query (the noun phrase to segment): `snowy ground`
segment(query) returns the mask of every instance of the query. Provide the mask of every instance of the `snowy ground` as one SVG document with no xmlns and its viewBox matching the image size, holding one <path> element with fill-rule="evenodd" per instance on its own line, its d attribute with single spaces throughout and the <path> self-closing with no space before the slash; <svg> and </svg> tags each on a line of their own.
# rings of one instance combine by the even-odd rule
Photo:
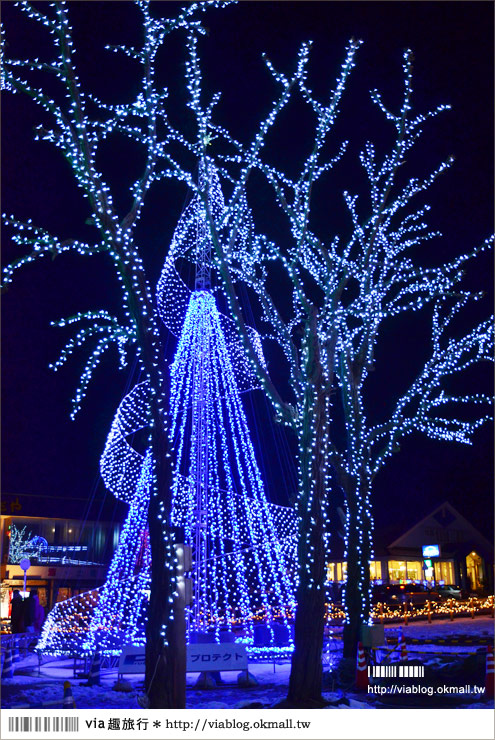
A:
<svg viewBox="0 0 495 740">
<path fill-rule="evenodd" d="M 426 621 L 409 623 L 407 627 L 402 627 L 403 632 L 406 637 L 421 639 L 425 638 L 427 639 L 444 638 L 456 636 L 470 637 L 489 636 L 494 636 L 494 620 L 489 617 L 477 617 L 473 619 L 467 617 L 465 618 L 455 618 L 452 622 L 448 619 L 442 620 L 435 620 L 430 624 Z M 393 626 L 395 627 L 385 628 L 387 634 L 397 634 L 399 630 L 399 626 Z"/>
<path fill-rule="evenodd" d="M 113 690 L 118 675 L 115 670 L 102 672 L 101 686 L 83 687 L 84 679 L 73 678 L 73 664 L 71 660 L 55 660 L 43 664 L 39 676 L 37 656 L 31 655 L 14 664 L 15 678 L 2 681 L 2 707 L 6 708 L 35 702 L 62 701 L 64 681 L 70 680 L 77 708 L 138 708 L 143 676 L 125 675 L 126 692 Z M 247 706 L 270 707 L 286 697 L 290 664 L 253 663 L 249 669 L 259 683 L 251 688 L 241 688 L 236 684 L 237 672 L 223 672 L 222 677 L 225 683 L 212 689 L 201 690 L 194 687 L 198 674 L 187 674 L 187 708 L 242 708 Z M 484 684 L 484 655 L 477 655 L 477 645 L 465 646 L 412 645 L 408 647 L 409 658 L 421 661 L 432 680 L 449 685 Z M 324 697 L 335 704 L 328 708 L 383 708 L 387 706 L 412 706 L 406 703 L 387 704 L 379 696 L 345 690 L 345 684 L 333 670 L 340 658 L 341 640 L 333 639 L 330 643 L 331 651 L 324 661 Z M 474 620 L 466 619 L 428 623 L 413 623 L 402 629 L 406 638 L 430 639 L 460 636 L 478 638 L 494 637 L 494 619 L 479 617 Z M 475 700 L 472 695 L 449 700 L 449 706 L 490 708 L 494 702 Z M 428 696 L 422 706 L 440 706 Z M 386 628 L 386 634 L 397 636 L 398 627 Z M 337 639 L 339 630 L 333 631 Z"/>
</svg>

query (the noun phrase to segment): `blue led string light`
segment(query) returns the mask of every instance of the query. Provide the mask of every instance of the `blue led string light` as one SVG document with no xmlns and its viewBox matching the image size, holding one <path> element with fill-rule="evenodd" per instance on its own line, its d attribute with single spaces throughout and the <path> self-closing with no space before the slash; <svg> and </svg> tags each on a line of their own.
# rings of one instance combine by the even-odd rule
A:
<svg viewBox="0 0 495 740">
<path fill-rule="evenodd" d="M 213 631 L 218 640 L 220 629 L 236 626 L 243 627 L 243 639 L 254 653 L 288 654 L 293 646 L 287 625 L 295 610 L 293 586 L 289 573 L 295 546 L 295 511 L 268 503 L 242 405 L 239 386 L 245 390 L 256 382 L 236 337 L 232 321 L 219 313 L 213 295 L 205 290 L 189 292 L 176 273 L 173 260 L 190 248 L 197 251 L 199 199 L 195 197 L 179 221 L 157 290 L 157 301 L 167 321 L 177 328 L 181 323 L 170 311 L 183 309 L 185 295 L 190 296 L 171 373 L 170 410 L 170 431 L 176 465 L 173 486 L 172 524 L 184 528 L 186 542 L 195 548 L 195 603 L 190 612 L 189 631 Z M 51 612 L 39 646 L 43 651 L 63 654 L 73 648 L 90 655 L 97 648 L 103 653 L 117 653 L 125 643 L 143 644 L 151 556 L 147 544 L 147 511 L 152 489 L 152 461 L 149 451 L 144 457 L 130 444 L 134 433 L 149 427 L 149 383 L 139 383 L 122 401 L 114 418 L 101 461 L 102 477 L 108 489 L 130 507 L 104 586 L 84 599 L 71 600 L 65 607 L 59 605 Z M 264 648 L 253 645 L 255 624 L 267 623 L 272 643 Z M 210 197 L 215 201 L 214 211 L 220 219 L 223 202 L 217 174 L 212 170 Z M 286 625 L 289 636 L 287 646 L 274 645 L 273 621 Z M 252 340 L 263 362 L 260 337 L 251 329 Z M 168 559 L 176 558 L 172 540 L 168 545 Z M 171 286 L 176 289 L 178 300 L 170 303 Z M 104 323 L 112 318 L 102 314 Z M 165 519 L 164 508 L 158 518 Z M 79 629 L 72 629 L 76 619 Z"/>
<path fill-rule="evenodd" d="M 288 577 L 286 564 L 250 439 L 247 424 L 219 320 L 220 316 L 213 297 L 208 291 L 197 291 L 192 295 L 183 330 L 171 372 L 171 430 L 177 451 L 176 476 L 174 482 L 174 523 L 185 528 L 187 542 L 193 546 L 197 540 L 197 529 L 205 525 L 203 549 L 195 554 L 200 562 L 196 573 L 198 600 L 191 619 L 192 629 L 202 631 L 228 626 L 229 616 L 235 612 L 237 623 L 247 623 L 247 637 L 253 637 L 252 616 L 263 617 L 270 625 L 277 616 L 287 625 L 287 613 L 294 608 L 293 586 Z M 202 473 L 197 467 L 197 435 L 200 413 L 204 413 L 207 430 L 208 480 L 208 496 L 201 514 L 197 509 L 196 484 Z M 189 417 L 191 427 L 190 442 L 186 441 L 187 430 L 184 420 Z M 198 369 L 197 356 L 207 356 L 207 361 Z M 184 492 L 184 476 L 191 482 Z"/>
<path fill-rule="evenodd" d="M 306 409 L 308 346 L 300 347 L 300 333 L 312 311 L 315 285 L 323 303 L 318 308 L 317 339 L 321 360 L 323 390 L 339 395 L 346 412 L 346 443 L 334 444 L 329 430 L 324 430 L 319 450 L 313 434 L 299 449 L 300 496 L 317 454 L 324 452 L 328 494 L 332 467 L 337 481 L 355 481 L 357 518 L 346 526 L 346 554 L 358 564 L 357 586 L 361 596 L 360 621 L 369 617 L 368 568 L 373 524 L 370 501 L 373 478 L 397 449 L 400 439 L 417 429 L 434 438 L 470 444 L 477 427 L 491 416 L 480 411 L 474 422 L 463 421 L 457 410 L 466 405 L 480 406 L 492 400 L 481 394 L 449 395 L 440 388 L 443 380 L 481 360 L 492 360 L 493 323 L 483 322 L 460 338 L 449 338 L 452 320 L 475 295 L 460 291 L 459 282 L 468 260 L 491 245 L 491 239 L 447 264 L 429 268 L 418 266 L 413 249 L 438 235 L 427 226 L 428 205 L 413 205 L 453 163 L 450 157 L 425 177 L 406 180 L 401 175 L 426 122 L 448 108 L 444 104 L 425 114 L 412 113 L 412 53 L 404 52 L 404 99 L 397 114 L 389 110 L 375 90 L 371 98 L 397 132 L 389 152 L 380 157 L 371 142 L 365 145 L 360 159 L 367 179 L 369 202 L 363 204 L 356 194 L 343 193 L 351 224 L 351 238 L 327 240 L 313 232 L 312 195 L 321 180 L 344 154 L 345 142 L 332 159 L 327 159 L 329 137 L 360 42 L 351 39 L 333 91 L 318 99 L 307 82 L 310 44 L 302 44 L 295 71 L 286 76 L 265 60 L 279 91 L 251 142 L 243 145 L 212 119 L 217 96 L 203 107 L 196 35 L 205 32 L 195 16 L 220 3 L 191 3 L 174 19 L 153 19 L 149 3 L 138 1 L 144 31 L 142 46 L 113 48 L 134 60 L 142 75 L 135 100 L 125 105 L 109 105 L 83 92 L 77 72 L 67 3 L 43 4 L 43 10 L 22 2 L 19 7 L 32 19 L 48 28 L 53 44 L 54 61 L 2 59 L 2 88 L 29 95 L 54 128 L 38 127 L 37 138 L 53 143 L 69 162 L 95 224 L 94 243 L 61 238 L 14 216 L 3 217 L 14 233 L 13 241 L 28 253 L 4 269 L 4 286 L 10 283 L 16 270 L 41 258 L 75 250 L 79 255 L 108 254 L 123 292 L 123 320 L 119 322 L 105 312 L 78 315 L 77 320 L 92 322 L 68 343 L 55 369 L 85 340 L 96 340 L 74 399 L 73 413 L 77 412 L 93 370 L 106 349 L 116 343 L 123 366 L 129 346 L 136 345 L 138 359 L 149 383 L 123 401 L 120 422 L 129 413 L 129 428 L 150 429 L 150 400 L 160 407 L 158 415 L 167 431 L 168 416 L 164 397 L 156 398 L 166 376 L 159 332 L 159 316 L 178 337 L 192 296 L 176 272 L 176 261 L 192 244 L 180 239 L 198 220 L 193 208 L 178 230 L 158 286 L 156 306 L 134 235 L 149 187 L 164 177 L 178 179 L 200 193 L 203 207 L 208 198 L 179 160 L 178 150 L 201 157 L 208 142 L 218 138 L 225 153 L 221 173 L 232 185 L 230 200 L 224 205 L 214 172 L 206 188 L 216 194 L 209 198 L 208 228 L 215 231 L 214 267 L 249 285 L 258 295 L 264 316 L 287 359 L 293 396 L 292 405 L 281 401 L 264 365 L 258 334 L 242 325 L 234 310 L 234 321 L 220 315 L 219 319 L 238 391 L 260 386 L 273 401 L 277 417 L 302 439 Z M 432 354 L 385 424 L 371 425 L 363 398 L 365 381 L 374 364 L 374 352 L 384 319 L 433 307 Z M 174 127 L 165 111 L 167 91 L 156 87 L 154 61 L 166 34 L 180 27 L 188 32 L 186 80 L 190 96 L 189 106 L 197 120 L 197 138 L 192 141 Z M 288 101 L 297 93 L 311 109 L 315 127 L 308 154 L 295 177 L 269 165 L 264 153 L 268 135 Z M 98 145 L 116 131 L 142 146 L 147 161 L 142 177 L 131 186 L 132 208 L 124 217 L 118 213 L 98 162 Z M 246 184 L 253 168 L 263 173 L 290 225 L 292 238 L 281 246 L 256 233 L 247 206 Z M 144 460 L 127 444 L 127 430 L 114 427 L 105 452 L 101 471 L 132 507 Z M 293 285 L 293 312 L 285 322 L 267 286 L 268 263 L 278 259 Z M 230 510 L 220 516 L 224 499 L 232 509 L 238 502 L 226 484 L 213 492 L 221 542 L 229 531 Z M 30 71 L 53 74 L 62 87 L 61 104 L 52 98 L 51 87 L 30 83 Z M 305 541 L 308 559 L 299 565 L 309 575 L 308 587 L 323 585 L 312 582 L 310 530 L 314 522 L 307 517 L 298 535 Z M 246 508 L 244 520 L 240 515 L 232 532 L 240 543 L 245 536 L 243 527 L 255 532 L 257 519 Z M 188 511 L 189 472 L 182 479 L 177 471 L 177 508 L 182 498 Z M 151 360 L 144 363 L 138 328 L 148 337 Z M 190 433 L 186 426 L 180 455 L 186 459 Z M 151 496 L 157 492 L 155 469 L 151 469 Z M 74 602 L 66 608 L 74 625 L 77 616 Z M 235 412 L 235 405 L 225 406 L 225 424 Z M 167 539 L 167 559 L 174 560 L 172 542 Z M 355 534 L 358 542 L 351 552 L 348 545 Z M 351 284 L 354 289 L 352 301 L 345 288 Z M 52 614 L 63 614 L 65 607 L 58 605 Z M 220 595 L 211 598 L 216 611 Z M 223 549 L 223 557 L 239 558 Z M 237 327 L 243 331 L 242 343 L 237 337 Z M 95 604 L 98 594 L 84 600 Z M 326 400 L 327 419 L 333 412 Z"/>
</svg>

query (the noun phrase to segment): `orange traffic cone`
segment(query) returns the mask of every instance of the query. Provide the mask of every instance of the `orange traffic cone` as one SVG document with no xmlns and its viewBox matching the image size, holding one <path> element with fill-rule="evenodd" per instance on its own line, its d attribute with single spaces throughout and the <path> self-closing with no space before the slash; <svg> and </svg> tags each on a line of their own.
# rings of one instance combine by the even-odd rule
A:
<svg viewBox="0 0 495 740">
<path fill-rule="evenodd" d="M 359 690 L 367 691 L 369 683 L 365 653 L 361 642 L 359 642 L 358 645 L 357 661 L 356 672 L 356 689 Z"/>
<path fill-rule="evenodd" d="M 494 655 L 493 648 L 490 644 L 487 648 L 486 661 L 486 668 L 485 691 L 485 696 L 490 698 L 494 698 Z"/>
<path fill-rule="evenodd" d="M 400 630 L 399 642 L 400 654 L 400 662 L 404 662 L 408 660 L 408 657 L 406 643 L 402 630 Z"/>
</svg>

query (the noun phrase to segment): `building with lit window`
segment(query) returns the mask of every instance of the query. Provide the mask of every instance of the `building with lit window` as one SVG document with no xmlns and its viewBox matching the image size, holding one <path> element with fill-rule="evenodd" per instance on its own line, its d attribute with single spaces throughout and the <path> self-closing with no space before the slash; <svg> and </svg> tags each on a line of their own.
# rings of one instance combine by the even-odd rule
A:
<svg viewBox="0 0 495 740">
<path fill-rule="evenodd" d="M 6 620 L 9 615 L 9 606 L 13 589 L 24 590 L 24 573 L 19 562 L 24 558 L 28 558 L 31 564 L 26 574 L 26 590 L 37 589 L 41 605 L 48 611 L 57 602 L 101 586 L 105 580 L 109 562 L 118 543 L 120 527 L 117 523 L 67 518 L 2 515 L 0 519 L 0 553 L 1 561 L 0 618 Z"/>
<path fill-rule="evenodd" d="M 422 582 L 428 586 L 444 585 L 456 585 L 470 592 L 493 592 L 493 545 L 463 516 L 449 503 L 445 502 L 390 543 L 383 546 L 380 542 L 380 532 L 376 533 L 375 558 L 370 564 L 370 577 L 373 582 L 396 584 L 411 582 Z M 342 558 L 327 562 L 327 583 L 342 583 L 346 577 L 346 563 Z"/>
</svg>

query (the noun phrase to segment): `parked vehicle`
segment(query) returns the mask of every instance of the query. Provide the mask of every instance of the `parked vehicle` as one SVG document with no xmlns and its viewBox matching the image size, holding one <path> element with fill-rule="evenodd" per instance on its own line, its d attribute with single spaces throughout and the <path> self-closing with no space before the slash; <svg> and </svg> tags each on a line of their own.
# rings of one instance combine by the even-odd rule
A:
<svg viewBox="0 0 495 740">
<path fill-rule="evenodd" d="M 373 586 L 373 603 L 399 604 L 408 603 L 412 605 L 423 606 L 429 601 L 440 601 L 440 594 L 435 590 L 431 590 L 421 584 L 416 584 L 408 583 L 406 584 L 387 584 Z"/>
<path fill-rule="evenodd" d="M 402 601 L 404 603 L 408 603 L 414 606 L 424 606 L 429 601 L 436 602 L 440 601 L 440 595 L 436 590 L 427 588 L 427 587 L 421 584 L 406 584 L 403 592 Z"/>
<path fill-rule="evenodd" d="M 402 602 L 402 597 L 404 586 L 393 584 L 384 584 L 380 585 L 373 585 L 372 598 L 373 603 L 397 604 Z"/>
<path fill-rule="evenodd" d="M 438 593 L 441 599 L 453 599 L 460 600 L 468 597 L 463 591 L 462 591 L 460 587 L 453 585 L 445 585 L 441 586 L 438 586 L 436 590 Z"/>
</svg>

